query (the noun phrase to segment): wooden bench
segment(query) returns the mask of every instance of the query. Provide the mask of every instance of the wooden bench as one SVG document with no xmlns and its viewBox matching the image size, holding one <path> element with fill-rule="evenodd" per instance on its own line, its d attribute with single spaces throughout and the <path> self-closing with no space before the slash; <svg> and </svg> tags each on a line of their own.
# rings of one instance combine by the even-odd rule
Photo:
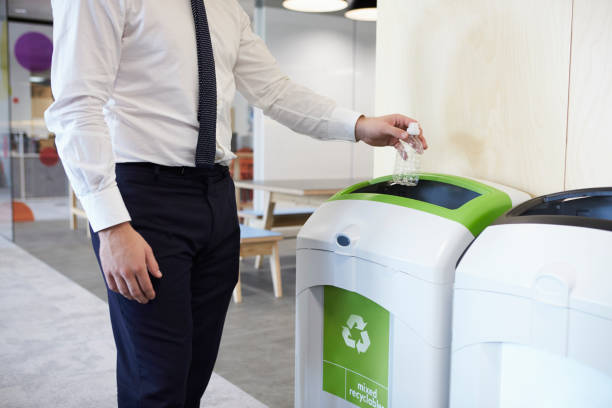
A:
<svg viewBox="0 0 612 408">
<path fill-rule="evenodd" d="M 315 210 L 315 208 L 309 207 L 296 207 L 294 208 L 276 208 L 274 211 L 271 224 L 267 228 L 294 226 L 301 226 L 305 223 Z M 244 209 L 239 211 L 238 212 L 238 216 L 244 219 L 247 224 L 254 220 L 262 220 L 264 215 L 264 211 L 257 211 L 253 209 Z"/>
<path fill-rule="evenodd" d="M 278 242 L 284 238 L 281 233 L 255 228 L 241 224 L 240 255 L 241 258 L 246 257 L 270 255 L 271 274 L 273 285 L 274 295 L 278 298 L 282 297 L 282 285 Z M 236 303 L 242 303 L 241 278 L 239 274 L 238 282 L 233 293 L 233 298 Z"/>
</svg>

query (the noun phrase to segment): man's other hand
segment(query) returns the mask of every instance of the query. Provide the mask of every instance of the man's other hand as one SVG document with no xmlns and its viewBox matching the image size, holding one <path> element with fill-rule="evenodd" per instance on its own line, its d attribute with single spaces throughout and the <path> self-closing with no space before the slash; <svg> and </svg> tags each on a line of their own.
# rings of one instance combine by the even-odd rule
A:
<svg viewBox="0 0 612 408">
<path fill-rule="evenodd" d="M 370 118 L 363 116 L 359 118 L 356 124 L 355 135 L 356 141 L 362 141 L 372 146 L 380 147 L 381 146 L 393 146 L 397 148 L 400 139 L 404 140 L 409 137 L 406 131 L 410 123 L 417 122 L 416 120 L 400 114 L 387 115 L 389 116 L 374 117 Z M 424 149 L 428 148 L 427 142 L 423 135 L 422 127 L 419 137 Z"/>
<path fill-rule="evenodd" d="M 129 300 L 135 300 L 141 304 L 145 304 L 154 299 L 156 295 L 152 285 L 149 273 L 158 279 L 162 277 L 160 270 L 151 248 L 140 234 L 135 231 L 130 224 L 126 222 L 99 232 L 100 244 L 99 254 L 103 271 L 109 289 L 122 295 Z"/>
</svg>

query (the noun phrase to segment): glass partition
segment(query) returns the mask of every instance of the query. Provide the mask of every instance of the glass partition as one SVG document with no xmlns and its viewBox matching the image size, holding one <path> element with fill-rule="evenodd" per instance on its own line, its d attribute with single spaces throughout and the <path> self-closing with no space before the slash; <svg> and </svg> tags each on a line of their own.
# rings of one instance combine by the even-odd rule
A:
<svg viewBox="0 0 612 408">
<path fill-rule="evenodd" d="M 13 217 L 16 243 L 21 243 L 38 235 L 41 229 L 64 231 L 68 229 L 70 216 L 68 183 L 56 149 L 54 135 L 49 132 L 44 121 L 44 112 L 53 101 L 50 84 L 50 70 L 53 47 L 52 38 L 52 26 L 49 22 L 17 19 L 9 14 L 8 31 L 8 52 L 10 79 L 10 105 L 12 196 Z"/>
<path fill-rule="evenodd" d="M 13 234 L 12 182 L 11 169 L 11 148 L 9 116 L 9 62 L 7 8 L 5 0 L 1 0 L 0 3 L 0 236 L 12 240 Z"/>
</svg>

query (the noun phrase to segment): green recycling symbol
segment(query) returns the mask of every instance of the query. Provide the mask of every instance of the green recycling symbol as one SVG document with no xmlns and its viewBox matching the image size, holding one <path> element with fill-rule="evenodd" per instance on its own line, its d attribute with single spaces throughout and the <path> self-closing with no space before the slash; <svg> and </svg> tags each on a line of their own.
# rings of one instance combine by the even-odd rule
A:
<svg viewBox="0 0 612 408">
<path fill-rule="evenodd" d="M 368 349 L 371 343 L 369 337 L 368 333 L 365 329 L 367 324 L 361 316 L 353 314 L 349 316 L 345 327 L 344 325 L 342 331 L 342 336 L 346 345 L 351 348 L 356 349 L 358 353 L 365 353 Z M 361 338 L 356 341 L 351 337 L 351 330 L 356 327 L 361 333 Z"/>
</svg>

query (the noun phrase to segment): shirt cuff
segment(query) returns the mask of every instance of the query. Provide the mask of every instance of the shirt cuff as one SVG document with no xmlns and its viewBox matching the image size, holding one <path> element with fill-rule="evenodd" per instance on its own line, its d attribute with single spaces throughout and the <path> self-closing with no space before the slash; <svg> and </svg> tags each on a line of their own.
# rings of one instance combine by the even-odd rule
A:
<svg viewBox="0 0 612 408">
<path fill-rule="evenodd" d="M 328 130 L 328 138 L 335 140 L 344 140 L 354 142 L 356 142 L 355 131 L 357 121 L 363 114 L 347 109 L 339 107 L 336 107 L 331 115 Z"/>
<path fill-rule="evenodd" d="M 124 203 L 117 185 L 104 190 L 88 194 L 79 198 L 80 201 L 87 215 L 93 231 L 96 232 L 131 220 L 129 213 Z"/>
</svg>

